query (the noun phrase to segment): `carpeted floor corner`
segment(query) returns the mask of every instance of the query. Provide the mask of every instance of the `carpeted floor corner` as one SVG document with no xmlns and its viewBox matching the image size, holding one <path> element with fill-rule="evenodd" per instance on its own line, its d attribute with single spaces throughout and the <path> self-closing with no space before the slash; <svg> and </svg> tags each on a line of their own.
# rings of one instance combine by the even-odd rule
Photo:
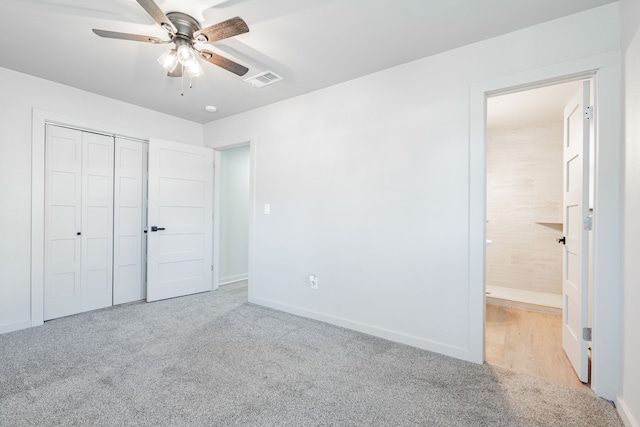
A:
<svg viewBox="0 0 640 427">
<path fill-rule="evenodd" d="M 131 304 L 47 322 L 44 326 L 0 336 L 0 426 L 98 425 L 295 426 L 622 426 L 614 406 L 587 390 L 562 385 L 486 365 L 473 364 L 243 302 L 233 297 L 214 292 L 148 304 Z"/>
</svg>

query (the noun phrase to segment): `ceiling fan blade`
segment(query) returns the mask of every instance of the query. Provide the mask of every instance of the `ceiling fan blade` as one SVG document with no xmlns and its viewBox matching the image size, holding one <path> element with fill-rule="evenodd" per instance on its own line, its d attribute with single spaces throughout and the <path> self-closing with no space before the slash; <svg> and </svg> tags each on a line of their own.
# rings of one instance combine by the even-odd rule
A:
<svg viewBox="0 0 640 427">
<path fill-rule="evenodd" d="M 97 35 L 101 37 L 128 40 L 151 43 L 156 44 L 168 43 L 159 38 L 151 36 L 140 35 L 125 33 L 111 31 L 105 30 L 93 29 L 92 31 Z"/>
<path fill-rule="evenodd" d="M 168 72 L 167 75 L 167 76 L 172 77 L 182 77 L 183 72 L 183 68 L 182 65 L 178 64 L 172 72 Z"/>
<path fill-rule="evenodd" d="M 152 0 L 136 0 L 154 20 L 159 25 L 164 29 L 172 34 L 176 34 L 177 30 L 173 24 L 158 5 Z"/>
<path fill-rule="evenodd" d="M 231 72 L 239 76 L 243 76 L 248 72 L 248 68 L 233 61 L 217 54 L 211 51 L 202 49 L 204 50 L 199 52 L 199 56 L 203 59 L 226 70 Z"/>
<path fill-rule="evenodd" d="M 228 20 L 210 26 L 202 29 L 194 33 L 194 38 L 198 39 L 198 36 L 203 35 L 205 36 L 208 42 L 213 42 L 249 32 L 249 29 L 245 21 L 239 17 L 235 17 Z"/>
</svg>

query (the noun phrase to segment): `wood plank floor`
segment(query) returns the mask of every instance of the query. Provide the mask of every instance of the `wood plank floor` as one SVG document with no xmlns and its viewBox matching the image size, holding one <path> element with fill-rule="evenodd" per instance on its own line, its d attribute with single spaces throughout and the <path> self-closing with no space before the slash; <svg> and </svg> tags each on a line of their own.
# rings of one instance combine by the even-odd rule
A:
<svg viewBox="0 0 640 427">
<path fill-rule="evenodd" d="M 562 348 L 561 326 L 562 322 L 561 316 L 527 311 L 506 307 L 486 305 L 486 362 L 519 372 L 546 378 L 556 382 L 581 387 L 587 387 L 580 382 Z"/>
</svg>

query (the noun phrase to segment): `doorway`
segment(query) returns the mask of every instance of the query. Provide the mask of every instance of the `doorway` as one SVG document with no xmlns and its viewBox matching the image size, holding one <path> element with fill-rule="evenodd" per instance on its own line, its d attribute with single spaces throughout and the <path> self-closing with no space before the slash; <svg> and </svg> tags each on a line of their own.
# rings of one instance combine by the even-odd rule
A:
<svg viewBox="0 0 640 427">
<path fill-rule="evenodd" d="M 240 144 L 215 151 L 214 251 L 214 290 L 223 285 L 226 289 L 242 289 L 245 293 L 248 286 L 249 274 L 249 233 L 251 200 L 250 169 L 250 144 Z"/>
<path fill-rule="evenodd" d="M 591 377 L 591 389 L 599 396 L 613 401 L 619 388 L 619 357 L 621 344 L 619 312 L 621 305 L 621 234 L 619 224 L 621 212 L 621 199 L 619 189 L 622 184 L 621 174 L 623 149 L 620 123 L 621 111 L 621 94 L 619 78 L 621 70 L 618 52 L 606 52 L 601 54 L 538 68 L 516 71 L 506 75 L 470 84 L 470 91 L 469 234 L 469 272 L 470 286 L 469 327 L 470 335 L 469 359 L 478 363 L 485 362 L 485 324 L 486 304 L 485 281 L 486 229 L 486 102 L 488 97 L 561 82 L 585 78 L 594 80 L 594 92 L 597 106 L 595 136 L 595 162 L 594 191 L 597 196 L 594 200 L 592 278 L 592 313 L 593 343 Z"/>
<path fill-rule="evenodd" d="M 567 107 L 577 94 L 583 94 L 583 79 L 489 97 L 487 101 L 486 144 L 486 176 L 487 180 L 486 213 L 486 300 L 485 351 L 487 363 L 573 385 L 581 385 L 580 379 L 587 383 L 588 374 L 578 377 L 573 370 L 580 371 L 579 361 L 571 364 L 567 355 L 574 356 L 571 348 L 566 350 L 569 335 L 574 334 L 569 325 L 574 308 L 566 297 L 567 284 L 572 284 L 567 275 L 571 270 L 567 261 L 571 252 L 561 244 L 568 229 L 564 201 L 570 169 L 565 167 L 568 134 L 574 130 L 567 127 Z M 592 177 L 592 166 L 586 162 L 584 177 Z M 589 142 L 594 140 L 587 135 L 586 159 L 593 149 Z M 585 254 L 585 277 L 589 275 L 588 258 Z M 585 92 L 588 98 L 591 84 L 587 80 Z M 589 249 L 590 231 L 586 236 L 585 247 Z M 586 178 L 585 191 L 592 179 Z M 582 342 L 581 336 L 573 342 Z"/>
</svg>

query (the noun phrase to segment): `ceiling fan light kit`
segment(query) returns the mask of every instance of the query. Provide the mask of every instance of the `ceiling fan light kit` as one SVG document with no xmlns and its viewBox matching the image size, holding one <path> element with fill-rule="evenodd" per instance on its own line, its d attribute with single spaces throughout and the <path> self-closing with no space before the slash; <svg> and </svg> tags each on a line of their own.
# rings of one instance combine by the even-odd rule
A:
<svg viewBox="0 0 640 427">
<path fill-rule="evenodd" d="M 168 73 L 172 73 L 175 69 L 178 63 L 178 59 L 177 54 L 175 49 L 172 49 L 162 54 L 158 59 L 157 59 L 160 65 L 165 68 Z"/>
<path fill-rule="evenodd" d="M 167 72 L 169 77 L 183 77 L 185 71 L 192 78 L 202 75 L 204 71 L 197 57 L 218 66 L 239 76 L 243 76 L 248 72 L 248 68 L 231 60 L 206 49 L 199 49 L 195 43 L 211 43 L 248 32 L 248 25 L 238 16 L 202 29 L 198 21 L 189 15 L 181 12 L 170 12 L 165 14 L 153 0 L 136 0 L 162 29 L 168 32 L 169 40 L 165 41 L 155 37 L 93 29 L 94 33 L 101 37 L 145 42 L 156 44 L 173 43 L 175 47 L 164 53 L 158 58 L 158 62 Z"/>
</svg>

